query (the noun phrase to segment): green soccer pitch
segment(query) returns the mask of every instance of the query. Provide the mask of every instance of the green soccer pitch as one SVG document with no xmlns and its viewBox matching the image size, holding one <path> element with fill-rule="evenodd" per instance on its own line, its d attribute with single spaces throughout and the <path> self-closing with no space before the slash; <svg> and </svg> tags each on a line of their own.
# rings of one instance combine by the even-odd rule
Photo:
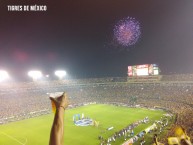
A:
<svg viewBox="0 0 193 145">
<path fill-rule="evenodd" d="M 64 138 L 64 145 L 99 145 L 100 141 L 98 140 L 98 136 L 101 135 L 106 139 L 115 133 L 115 132 L 120 130 L 132 123 L 136 121 L 144 119 L 147 115 L 151 121 L 147 124 L 142 124 L 134 129 L 134 133 L 136 134 L 142 131 L 149 126 L 153 124 L 153 121 L 160 119 L 165 112 L 160 110 L 151 110 L 140 108 L 116 107 L 118 106 L 99 104 L 92 104 L 94 105 L 89 105 L 77 108 L 66 110 L 65 115 Z M 0 145 L 49 145 L 49 137 L 54 115 L 53 113 L 51 114 L 19 121 L 3 125 L 0 125 Z M 73 115 L 80 114 L 84 113 L 84 116 L 90 118 L 94 120 L 99 121 L 99 127 L 89 126 L 82 127 L 80 126 L 75 126 L 73 122 Z M 115 140 L 117 141 L 111 145 L 118 145 L 124 142 L 123 136 L 122 138 Z M 114 127 L 112 130 L 108 131 L 106 129 L 110 127 Z"/>
</svg>

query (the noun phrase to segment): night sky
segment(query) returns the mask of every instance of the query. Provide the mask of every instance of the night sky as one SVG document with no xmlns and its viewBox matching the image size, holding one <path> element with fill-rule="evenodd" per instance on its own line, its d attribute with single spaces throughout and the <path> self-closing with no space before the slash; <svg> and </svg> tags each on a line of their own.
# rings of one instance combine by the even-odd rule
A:
<svg viewBox="0 0 193 145">
<path fill-rule="evenodd" d="M 6 69 L 13 77 L 23 77 L 27 75 L 27 71 L 31 69 L 40 69 L 43 73 L 52 75 L 55 69 L 65 69 L 69 75 L 73 78 L 102 77 L 122 77 L 127 76 L 127 66 L 141 64 L 158 64 L 162 74 L 185 73 L 193 73 L 193 0 L 99 0 L 67 0 L 49 1 L 37 0 L 7 0 L 5 1 L 0 1 L 0 69 Z M 113 29 L 117 22 L 126 17 L 132 17 L 139 21 L 141 28 L 141 36 L 136 44 L 128 47 L 122 46 L 114 41 Z M 43 12 L 26 12 L 20 11 L 15 12 L 7 10 L 7 5 L 32 5 L 30 4 L 47 5 L 47 11 Z"/>
</svg>

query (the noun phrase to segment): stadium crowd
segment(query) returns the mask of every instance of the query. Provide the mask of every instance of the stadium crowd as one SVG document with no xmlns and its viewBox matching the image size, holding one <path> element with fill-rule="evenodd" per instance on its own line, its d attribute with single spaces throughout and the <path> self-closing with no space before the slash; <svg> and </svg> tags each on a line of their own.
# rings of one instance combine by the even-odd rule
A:
<svg viewBox="0 0 193 145">
<path fill-rule="evenodd" d="M 141 106 L 149 108 L 161 108 L 170 111 L 176 115 L 176 121 L 173 127 L 176 125 L 180 125 L 184 127 L 192 140 L 193 138 L 193 79 L 193 75 L 187 75 L 187 79 L 185 75 L 171 77 L 170 76 L 162 77 L 162 80 L 153 82 L 130 82 L 123 78 L 109 78 L 99 79 L 67 80 L 61 81 L 39 82 L 7 84 L 0 84 L 0 100 L 1 104 L 0 111 L 0 124 L 27 118 L 48 113 L 50 113 L 51 109 L 51 104 L 49 99 L 49 93 L 56 92 L 66 91 L 69 97 L 72 106 L 78 106 L 90 102 L 105 103 L 109 103 L 113 104 L 122 103 L 132 107 L 137 106 Z M 174 132 L 169 131 L 167 136 L 169 136 Z"/>
</svg>

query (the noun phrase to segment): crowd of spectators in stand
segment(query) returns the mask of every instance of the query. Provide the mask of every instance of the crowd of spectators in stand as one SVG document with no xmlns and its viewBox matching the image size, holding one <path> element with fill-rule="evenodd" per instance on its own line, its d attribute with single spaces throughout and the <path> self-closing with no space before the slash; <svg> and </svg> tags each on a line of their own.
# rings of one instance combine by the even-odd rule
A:
<svg viewBox="0 0 193 145">
<path fill-rule="evenodd" d="M 40 82 L 12 84 L 0 84 L 0 100 L 1 104 L 0 111 L 0 124 L 3 123 L 9 122 L 9 118 L 15 120 L 33 117 L 36 113 L 40 115 L 51 111 L 51 106 L 48 93 L 66 91 L 69 97 L 72 106 L 76 106 L 78 104 L 82 104 L 90 102 L 105 103 L 114 103 L 114 102 L 127 104 L 131 106 L 140 105 L 149 108 L 158 107 L 167 109 L 176 114 L 177 114 L 176 125 L 181 125 L 185 128 L 187 132 L 193 140 L 193 75 L 188 75 L 187 79 L 183 74 L 180 78 L 180 74 L 177 78 L 167 76 L 168 77 L 162 77 L 163 81 L 151 82 L 145 82 L 131 83 L 122 78 L 123 79 L 108 78 L 104 79 L 72 80 L 60 81 Z M 172 132 L 168 132 L 168 136 L 170 136 Z"/>
<path fill-rule="evenodd" d="M 162 81 L 193 81 L 193 74 L 174 74 L 170 75 L 165 75 L 162 77 Z"/>
</svg>

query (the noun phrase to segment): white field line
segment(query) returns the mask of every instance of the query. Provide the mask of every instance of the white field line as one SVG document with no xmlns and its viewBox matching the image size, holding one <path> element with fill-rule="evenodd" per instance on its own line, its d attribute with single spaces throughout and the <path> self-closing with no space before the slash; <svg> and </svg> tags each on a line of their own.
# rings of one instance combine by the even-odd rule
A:
<svg viewBox="0 0 193 145">
<path fill-rule="evenodd" d="M 17 142 L 22 145 L 26 145 L 27 141 L 27 137 L 25 143 L 20 142 L 20 141 L 12 136 L 9 135 L 3 132 L 0 133 L 2 134 Z"/>
</svg>

